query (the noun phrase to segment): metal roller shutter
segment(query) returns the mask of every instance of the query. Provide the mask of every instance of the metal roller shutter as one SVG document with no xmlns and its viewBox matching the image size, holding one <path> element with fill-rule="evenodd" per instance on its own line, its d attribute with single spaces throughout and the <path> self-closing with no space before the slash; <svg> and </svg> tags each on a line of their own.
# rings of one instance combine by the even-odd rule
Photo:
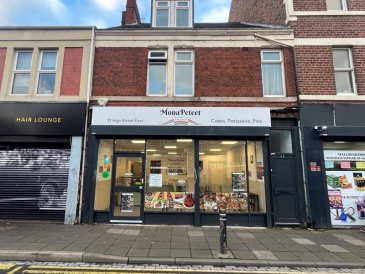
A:
<svg viewBox="0 0 365 274">
<path fill-rule="evenodd" d="M 42 149 L 32 148 L 29 149 L 0 150 L 0 219 L 22 219 L 45 220 L 64 220 L 67 195 L 68 178 L 70 158 L 70 149 Z"/>
</svg>

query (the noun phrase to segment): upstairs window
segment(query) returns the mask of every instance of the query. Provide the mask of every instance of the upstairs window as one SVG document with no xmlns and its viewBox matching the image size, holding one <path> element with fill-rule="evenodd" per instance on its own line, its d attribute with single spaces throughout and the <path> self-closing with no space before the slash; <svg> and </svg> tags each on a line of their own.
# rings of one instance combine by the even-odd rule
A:
<svg viewBox="0 0 365 274">
<path fill-rule="evenodd" d="M 351 94 L 356 93 L 355 77 L 354 73 L 354 69 L 352 57 L 352 53 L 350 49 L 342 48 L 333 48 L 333 60 L 335 75 L 336 86 L 337 94 Z"/>
<path fill-rule="evenodd" d="M 339 10 L 346 11 L 347 9 L 347 5 L 346 0 L 326 0 L 327 5 L 327 9 L 328 11 Z"/>
<path fill-rule="evenodd" d="M 150 51 L 148 55 L 148 66 L 147 95 L 158 96 L 167 96 L 167 51 Z"/>
<path fill-rule="evenodd" d="M 162 1 L 164 0 L 154 0 L 153 3 L 154 10 L 153 11 L 153 27 L 192 27 L 192 5 L 191 0 L 168 0 Z"/>
<path fill-rule="evenodd" d="M 56 73 L 57 55 L 57 51 L 41 51 L 40 58 L 39 68 L 38 73 L 38 77 L 37 94 L 42 95 L 53 95 L 54 93 Z"/>
<path fill-rule="evenodd" d="M 176 51 L 175 54 L 175 96 L 194 96 L 194 56 L 193 51 Z"/>
<path fill-rule="evenodd" d="M 21 95 L 27 95 L 29 90 L 30 76 L 31 72 L 31 68 L 33 53 L 32 51 L 17 51 L 16 54 L 14 69 L 13 74 L 13 82 L 11 94 Z"/>
<path fill-rule="evenodd" d="M 262 70 L 262 74 L 263 90 L 264 96 L 285 96 L 284 73 L 283 59 L 281 50 L 263 50 L 261 53 Z"/>
</svg>

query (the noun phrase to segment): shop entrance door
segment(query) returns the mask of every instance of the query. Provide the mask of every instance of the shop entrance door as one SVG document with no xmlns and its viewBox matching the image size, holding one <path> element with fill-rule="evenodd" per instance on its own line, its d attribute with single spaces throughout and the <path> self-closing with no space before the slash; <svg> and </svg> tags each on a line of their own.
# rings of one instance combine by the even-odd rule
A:
<svg viewBox="0 0 365 274">
<path fill-rule="evenodd" d="M 110 221 L 117 223 L 143 223 L 144 192 L 145 170 L 145 158 L 144 154 L 138 153 L 124 153 L 122 154 L 115 154 L 113 162 L 113 172 L 110 213 Z"/>
<path fill-rule="evenodd" d="M 296 179 L 294 165 L 294 155 L 271 155 L 271 166 L 272 170 L 271 174 L 273 187 L 274 198 L 273 198 L 275 218 L 275 225 L 299 225 L 299 217 L 296 187 Z"/>
</svg>

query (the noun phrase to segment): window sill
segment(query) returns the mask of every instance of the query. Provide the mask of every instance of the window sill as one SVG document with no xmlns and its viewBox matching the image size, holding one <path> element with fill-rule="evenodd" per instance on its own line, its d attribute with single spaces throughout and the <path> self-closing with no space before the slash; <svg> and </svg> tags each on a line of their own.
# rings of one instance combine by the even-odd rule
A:
<svg viewBox="0 0 365 274">
<path fill-rule="evenodd" d="M 300 99 L 303 100 L 310 100 L 337 101 L 341 101 L 343 100 L 348 101 L 352 101 L 365 100 L 365 95 L 351 94 L 347 94 L 343 93 L 345 94 L 324 95 L 300 95 Z"/>
</svg>

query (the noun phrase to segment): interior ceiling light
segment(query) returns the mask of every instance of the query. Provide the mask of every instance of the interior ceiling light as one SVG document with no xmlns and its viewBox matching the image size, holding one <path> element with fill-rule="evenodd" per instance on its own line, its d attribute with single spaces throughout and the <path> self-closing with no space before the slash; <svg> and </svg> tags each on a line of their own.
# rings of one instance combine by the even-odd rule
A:
<svg viewBox="0 0 365 274">
<path fill-rule="evenodd" d="M 177 142 L 192 142 L 192 139 L 177 139 Z"/>
<path fill-rule="evenodd" d="M 161 156 L 161 154 L 153 154 L 153 156 Z"/>
<path fill-rule="evenodd" d="M 175 149 L 178 147 L 176 146 L 165 146 L 166 149 Z"/>
<path fill-rule="evenodd" d="M 238 142 L 236 141 L 223 141 L 221 144 L 228 145 L 235 144 Z"/>
<path fill-rule="evenodd" d="M 343 143 L 347 143 L 344 141 L 336 141 L 334 143 L 340 144 Z"/>
<path fill-rule="evenodd" d="M 156 152 L 156 149 L 148 149 L 145 151 L 150 152 Z"/>
<path fill-rule="evenodd" d="M 205 153 L 204 152 L 200 152 L 199 155 L 204 155 Z"/>
<path fill-rule="evenodd" d="M 210 151 L 217 151 L 218 152 L 222 150 L 223 149 L 210 149 Z"/>
<path fill-rule="evenodd" d="M 145 142 L 145 140 L 133 140 L 130 142 L 137 144 L 144 144 Z"/>
<path fill-rule="evenodd" d="M 177 154 L 177 152 L 168 152 L 168 154 Z"/>
</svg>

